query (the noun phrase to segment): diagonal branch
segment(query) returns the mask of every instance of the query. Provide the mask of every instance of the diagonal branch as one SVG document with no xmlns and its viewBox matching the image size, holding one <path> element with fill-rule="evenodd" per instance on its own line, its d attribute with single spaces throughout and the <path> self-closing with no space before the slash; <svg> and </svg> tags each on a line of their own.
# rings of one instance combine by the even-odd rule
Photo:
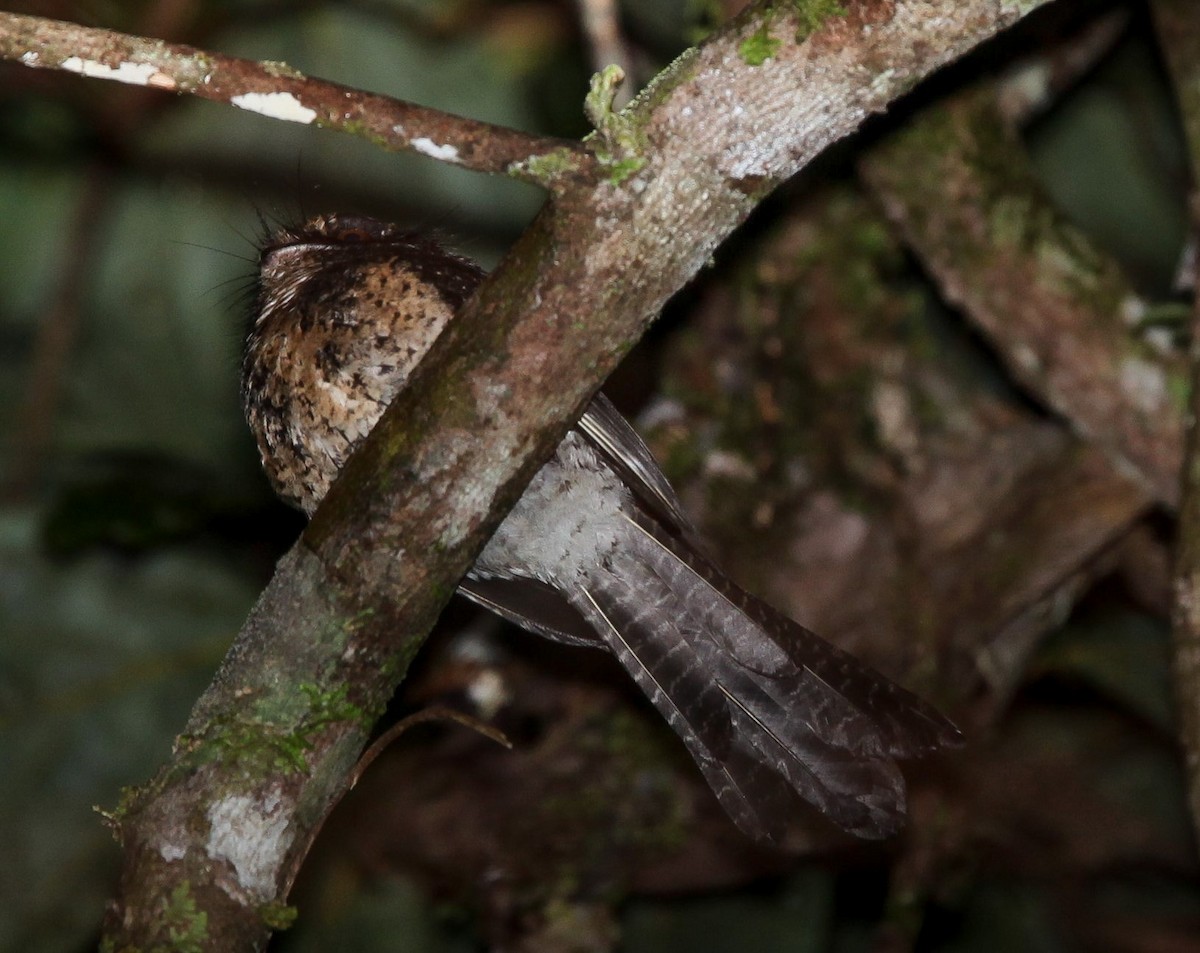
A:
<svg viewBox="0 0 1200 953">
<path fill-rule="evenodd" d="M 1014 378 L 1109 456 L 1116 469 L 1134 471 L 1157 500 L 1171 507 L 1178 503 L 1184 415 L 1185 376 L 1178 355 L 1161 352 L 1135 330 L 1142 303 L 1117 264 L 1093 246 L 1046 198 L 1016 133 L 1001 117 L 994 91 L 984 87 L 962 92 L 924 114 L 873 151 L 860 166 L 867 181 L 943 291 L 993 344 Z"/>
<path fill-rule="evenodd" d="M 0 12 L 0 56 L 34 68 L 55 68 L 94 78 L 110 80 L 222 102 L 275 119 L 330 128 L 355 135 L 392 151 L 408 150 L 477 171 L 527 177 L 528 162 L 551 155 L 583 161 L 587 154 L 578 142 L 530 134 L 303 75 L 285 63 L 246 60 L 176 44 L 27 15 Z"/>
<path fill-rule="evenodd" d="M 1200 838 L 1200 423 L 1200 297 L 1193 301 L 1190 354 L 1191 372 L 1186 444 L 1182 463 L 1182 486 L 1173 580 L 1172 635 L 1173 647 L 1172 668 L 1180 735 L 1187 775 L 1188 800 L 1194 832 Z M 1192 244 L 1200 240 L 1200 197 L 1195 180 L 1200 173 L 1200 93 L 1200 13 L 1193 4 L 1176 0 L 1156 0 L 1151 6 L 1170 77 L 1177 95 L 1190 157 L 1193 180 L 1191 200 Z"/>
<path fill-rule="evenodd" d="M 218 677 L 198 703 L 170 763 L 115 813 L 112 822 L 126 853 L 120 895 L 106 918 L 106 941 L 113 948 L 168 946 L 182 936 L 198 951 L 261 948 L 270 930 L 286 922 L 286 879 L 311 830 L 344 789 L 355 756 L 438 612 L 494 527 L 583 406 L 668 298 L 700 269 L 718 245 L 772 189 L 929 74 L 1046 2 L 1042 0 L 825 0 L 785 4 L 761 2 L 673 64 L 626 112 L 611 112 L 612 76 L 601 76 L 589 98 L 597 162 L 557 180 L 557 195 L 443 336 L 335 483 L 301 541 L 282 562 L 230 652 Z M 161 45 L 139 40 L 139 59 L 90 48 L 79 63 L 138 70 L 142 84 L 158 84 Z M 268 84 L 259 70 L 253 87 L 226 84 L 218 98 L 281 93 L 303 109 L 316 109 L 307 80 L 285 75 Z M 23 20 L 24 41 L 3 35 L 9 17 L 0 19 L 0 51 L 19 57 L 44 23 Z M 212 62 L 210 56 L 192 51 L 187 84 L 199 89 Z M 503 160 L 474 162 L 474 168 L 510 169 L 518 150 L 507 148 Z M 379 131 L 397 123 L 357 111 L 354 118 Z M 332 122 L 341 115 L 325 100 L 319 117 Z M 184 76 L 163 72 L 176 91 L 184 89 Z"/>
</svg>

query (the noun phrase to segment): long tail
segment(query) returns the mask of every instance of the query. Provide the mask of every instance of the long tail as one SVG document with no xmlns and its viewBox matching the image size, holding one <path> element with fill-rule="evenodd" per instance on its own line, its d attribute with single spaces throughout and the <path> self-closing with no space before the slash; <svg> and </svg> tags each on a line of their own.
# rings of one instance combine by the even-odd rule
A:
<svg viewBox="0 0 1200 953">
<path fill-rule="evenodd" d="M 956 727 L 921 700 L 736 587 L 688 545 L 639 515 L 628 515 L 628 533 L 609 564 L 590 573 L 581 591 L 567 595 L 683 740 L 724 808 L 745 832 L 756 839 L 774 841 L 780 838 L 789 787 L 841 827 L 861 837 L 880 838 L 896 832 L 905 817 L 905 786 L 894 758 L 920 754 L 961 740 Z"/>
</svg>

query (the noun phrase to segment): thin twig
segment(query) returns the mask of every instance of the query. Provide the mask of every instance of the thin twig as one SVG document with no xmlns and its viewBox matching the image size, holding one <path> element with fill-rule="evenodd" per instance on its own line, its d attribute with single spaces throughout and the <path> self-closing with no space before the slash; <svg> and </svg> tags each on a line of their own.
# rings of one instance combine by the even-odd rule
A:
<svg viewBox="0 0 1200 953">
<path fill-rule="evenodd" d="M 1173 581 L 1173 675 L 1181 742 L 1183 748 L 1193 828 L 1200 838 L 1200 425 L 1200 299 L 1193 303 L 1191 358 L 1191 387 L 1186 444 L 1182 472 L 1182 490 Z M 1170 76 L 1176 90 L 1192 166 L 1193 182 L 1200 169 L 1200 62 L 1200 12 L 1190 0 L 1155 0 L 1151 7 Z M 1192 242 L 1200 232 L 1200 197 L 1193 183 L 1192 206 Z"/>
<path fill-rule="evenodd" d="M 578 142 L 534 135 L 306 76 L 284 63 L 246 60 L 158 40 L 20 14 L 0 13 L 0 58 L 17 61 L 29 67 L 61 69 L 86 76 L 210 99 L 280 120 L 324 127 L 352 134 L 393 151 L 413 151 L 441 161 L 479 171 L 531 178 L 526 163 L 547 156 L 572 157 L 582 165 L 589 153 Z"/>
<path fill-rule="evenodd" d="M 281 882 L 280 895 L 284 897 L 288 895 L 313 844 L 332 812 L 347 794 L 355 788 L 371 764 L 404 733 L 420 724 L 437 721 L 452 721 L 471 729 L 511 751 L 513 745 L 506 735 L 498 729 L 463 712 L 441 705 L 435 705 L 414 713 L 400 720 L 377 738 L 364 752 L 349 775 L 347 785 L 338 798 L 329 805 L 323 818 L 315 824 L 307 836 L 308 840 L 307 846 L 296 852 L 288 869 Z"/>
<path fill-rule="evenodd" d="M 402 719 L 386 731 L 370 745 L 360 758 L 349 778 L 349 788 L 355 787 L 367 769 L 397 738 L 416 725 L 434 721 L 452 721 L 471 729 L 508 749 L 513 747 L 512 743 L 502 731 L 472 716 L 442 705 L 435 705 L 417 712 Z"/>
</svg>

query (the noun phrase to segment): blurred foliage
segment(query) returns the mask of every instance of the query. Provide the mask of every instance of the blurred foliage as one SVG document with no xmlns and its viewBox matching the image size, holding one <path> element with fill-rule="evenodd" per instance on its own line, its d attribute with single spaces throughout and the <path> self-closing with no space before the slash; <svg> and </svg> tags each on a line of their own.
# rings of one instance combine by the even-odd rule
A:
<svg viewBox="0 0 1200 953">
<path fill-rule="evenodd" d="M 1120 259 L 1136 283 L 1152 296 L 1165 296 L 1171 291 L 1187 229 L 1187 205 L 1181 201 L 1189 183 L 1188 162 L 1172 95 L 1156 51 L 1144 35 L 1122 43 L 1085 82 L 1065 96 L 1049 114 L 1033 125 L 1028 138 L 1032 160 L 1059 204 L 1100 245 Z"/>
<path fill-rule="evenodd" d="M 760 953 L 819 953 L 834 947 L 835 934 L 842 943 L 865 939 L 862 924 L 847 916 L 835 923 L 836 877 L 818 865 L 804 866 L 771 889 L 672 901 L 639 901 L 630 905 L 623 922 L 625 945 L 632 950 L 703 950 L 713 953 L 735 953 L 750 949 Z M 740 924 L 739 928 L 731 931 L 729 924 Z"/>
<path fill-rule="evenodd" d="M 313 913 L 309 929 L 296 929 L 277 940 L 278 953 L 355 953 L 359 951 L 386 950 L 390 953 L 470 953 L 477 945 L 469 930 L 449 915 L 434 908 L 423 894 L 409 883 L 396 879 L 382 879 L 365 891 L 352 882 L 346 894 L 331 898 L 326 905 L 337 908 L 336 913 L 328 909 Z"/>
<path fill-rule="evenodd" d="M 237 407 L 241 309 L 260 221 L 326 209 L 354 209 L 456 232 L 465 250 L 491 263 L 533 214 L 542 198 L 528 187 L 218 106 L 0 64 L 0 473 L 1 486 L 36 452 L 34 483 L 0 502 L 0 844 L 0 950 L 54 953 L 88 948 L 112 883 L 117 851 L 92 806 L 113 807 L 122 786 L 146 779 L 163 756 L 298 521 L 270 499 Z M 1200 903 L 1171 732 L 1164 625 L 1117 595 L 1090 603 L 1043 647 L 1013 717 L 970 763 L 986 792 L 967 799 L 982 831 L 970 869 L 950 871 L 909 939 L 925 950 L 1058 950 L 1096 939 L 1095 911 L 1140 922 L 1200 923 Z M 165 28 L 172 38 L 253 58 L 284 60 L 306 72 L 502 124 L 578 136 L 587 70 L 570 3 L 547 0 L 304 2 L 199 0 L 178 5 Z M 1160 298 L 1170 286 L 1183 237 L 1185 171 L 1170 95 L 1145 23 L 1138 19 L 1131 37 L 1030 132 L 1030 145 L 1048 186 L 1072 215 Z M 877 925 L 890 917 L 885 856 L 872 855 L 861 870 L 807 862 L 779 882 L 717 897 L 637 899 L 623 914 L 624 950 L 859 950 L 875 946 Z M 433 906 L 412 884 L 385 875 L 364 893 L 331 876 L 329 894 L 278 944 L 281 950 L 460 950 L 476 948 L 478 932 L 464 914 Z M 627 25 L 648 77 L 696 34 L 728 14 L 727 5 L 697 0 L 627 2 Z M 65 364 L 53 370 L 59 396 L 52 417 L 39 425 L 44 454 L 27 437 L 33 358 L 70 262 L 83 258 L 77 308 L 58 315 L 72 343 Z M 170 4 L 93 2 L 10 5 L 138 33 Z M 1019 819 L 1028 841 L 994 843 L 985 835 L 1006 811 Z M 94 223 L 75 222 L 90 188 L 104 192 Z M 1072 863 L 1090 873 L 1058 890 L 1046 884 Z M 1129 836 L 1115 847 L 1103 837 L 1119 827 Z M 702 280 L 726 280 L 720 267 Z"/>
<path fill-rule="evenodd" d="M 0 949 L 35 951 L 75 950 L 96 929 L 118 859 L 114 845 L 93 806 L 114 807 L 120 787 L 146 777 L 169 752 L 170 740 L 182 724 L 193 700 L 206 684 L 255 595 L 255 581 L 217 555 L 166 546 L 134 561 L 101 549 L 59 563 L 43 554 L 39 543 L 41 512 L 35 507 L 8 506 L 0 514 L 0 606 L 4 606 L 0 675 L 0 830 L 8 860 L 0 874 Z"/>
</svg>

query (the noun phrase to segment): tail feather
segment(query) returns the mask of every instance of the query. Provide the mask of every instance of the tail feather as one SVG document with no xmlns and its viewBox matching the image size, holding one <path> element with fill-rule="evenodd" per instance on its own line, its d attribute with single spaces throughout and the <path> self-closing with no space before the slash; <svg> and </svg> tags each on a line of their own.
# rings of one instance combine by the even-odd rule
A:
<svg viewBox="0 0 1200 953">
<path fill-rule="evenodd" d="M 900 828 L 905 815 L 906 795 L 903 777 L 895 763 L 887 758 L 862 756 L 826 743 L 814 735 L 810 735 L 802 746 L 786 742 L 773 732 L 738 698 L 731 695 L 729 699 L 734 711 L 735 729 L 761 762 L 771 766 L 797 794 L 816 807 L 838 826 L 860 837 L 876 839 L 891 836 Z"/>
<path fill-rule="evenodd" d="M 649 562 L 668 566 L 676 579 L 691 577 L 690 589 L 700 607 L 707 607 L 709 635 L 736 659 L 748 677 L 786 713 L 806 712 L 813 729 L 843 747 L 873 756 L 914 757 L 961 743 L 962 737 L 956 726 L 923 700 L 894 683 L 852 655 L 841 650 L 735 585 L 700 553 L 643 517 L 628 519 L 647 541 Z M 747 620 L 766 637 L 741 638 Z"/>
<path fill-rule="evenodd" d="M 889 680 L 850 654 L 841 650 L 749 594 L 742 593 L 742 610 L 759 625 L 768 630 L 795 666 L 804 670 L 807 676 L 822 681 L 829 690 L 853 699 L 856 707 L 873 724 L 872 741 L 878 744 L 877 752 L 895 758 L 919 757 L 937 750 L 962 744 L 963 735 L 953 723 L 921 698 Z M 786 676 L 778 700 L 786 706 Z"/>
<path fill-rule="evenodd" d="M 756 839 L 776 843 L 782 834 L 786 789 L 779 776 L 765 765 L 760 754 L 747 750 L 743 739 L 737 737 L 733 717 L 719 684 L 713 681 L 684 639 L 661 639 L 662 626 L 647 626 L 648 615 L 623 578 L 605 575 L 581 590 L 578 608 L 602 636 L 610 650 L 682 740 L 723 807 L 740 828 Z"/>
<path fill-rule="evenodd" d="M 686 642 L 643 639 L 631 643 L 624 633 L 631 633 L 635 638 L 647 630 L 645 623 L 646 610 L 627 599 L 610 597 L 608 586 L 582 589 L 581 611 L 596 627 L 614 654 L 675 731 L 682 735 L 692 750 L 702 752 L 707 760 L 718 761 L 728 755 L 734 743 L 732 721 L 716 687 L 707 678 Z"/>
<path fill-rule="evenodd" d="M 864 837 L 884 837 L 898 829 L 905 815 L 905 782 L 892 758 L 955 742 L 958 731 L 936 711 L 857 661 L 738 590 L 682 541 L 665 533 L 647 519 L 629 517 L 629 532 L 606 565 L 591 571 L 581 592 L 568 596 L 681 737 L 723 806 L 745 832 L 761 840 L 778 840 L 781 800 L 789 787 L 847 830 Z"/>
</svg>

